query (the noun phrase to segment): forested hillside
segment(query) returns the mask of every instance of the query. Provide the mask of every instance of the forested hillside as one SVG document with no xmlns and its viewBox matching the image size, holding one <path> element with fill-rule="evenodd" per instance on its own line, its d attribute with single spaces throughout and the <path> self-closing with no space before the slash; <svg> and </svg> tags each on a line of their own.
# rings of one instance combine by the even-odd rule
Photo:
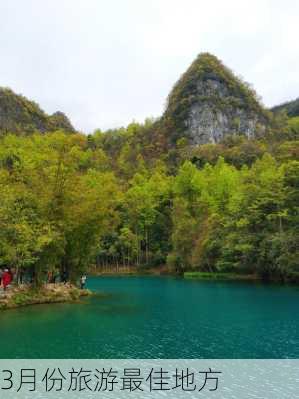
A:
<svg viewBox="0 0 299 399">
<path fill-rule="evenodd" d="M 52 115 L 48 115 L 34 102 L 29 100 L 24 96 L 15 94 L 11 89 L 0 87 L 0 135 L 8 133 L 13 133 L 21 135 L 29 134 L 35 132 L 46 132 L 54 131 L 58 129 L 63 129 L 70 132 L 74 132 L 74 129 L 66 115 L 61 112 L 56 112 Z"/>
<path fill-rule="evenodd" d="M 40 134 L 4 134 L 0 140 L 0 264 L 32 272 L 36 284 L 40 283 L 49 271 L 59 270 L 66 271 L 72 279 L 95 263 L 99 269 L 108 266 L 118 269 L 124 266 L 141 268 L 167 265 L 169 269 L 178 272 L 193 270 L 213 272 L 234 272 L 242 274 L 256 274 L 263 278 L 282 280 L 299 278 L 299 220 L 298 215 L 299 193 L 299 120 L 279 114 L 275 116 L 268 113 L 269 121 L 264 133 L 248 137 L 241 132 L 227 135 L 217 142 L 195 145 L 182 135 L 174 141 L 168 138 L 177 133 L 163 120 L 147 120 L 144 124 L 132 123 L 128 127 L 102 132 L 98 130 L 90 136 L 62 131 Z"/>
<path fill-rule="evenodd" d="M 276 113 L 277 112 L 284 112 L 290 117 L 299 117 L 299 98 L 296 98 L 298 99 L 292 101 L 281 104 L 272 108 L 271 110 Z"/>
</svg>

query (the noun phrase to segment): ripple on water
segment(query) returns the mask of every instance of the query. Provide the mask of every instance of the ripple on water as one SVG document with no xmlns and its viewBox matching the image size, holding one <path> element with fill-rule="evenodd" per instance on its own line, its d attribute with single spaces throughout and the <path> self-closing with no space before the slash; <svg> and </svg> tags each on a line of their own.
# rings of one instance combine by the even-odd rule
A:
<svg viewBox="0 0 299 399">
<path fill-rule="evenodd" d="M 0 347 L 0 357 L 47 358 L 223 358 L 299 358 L 299 315 L 297 311 L 298 296 L 299 292 L 297 287 L 284 287 L 256 285 L 248 283 L 196 282 L 164 277 L 112 278 L 89 278 L 89 288 L 105 293 L 106 295 L 87 299 L 84 303 L 75 305 L 64 304 L 26 308 L 0 313 L 0 340 L 6 344 Z"/>
</svg>

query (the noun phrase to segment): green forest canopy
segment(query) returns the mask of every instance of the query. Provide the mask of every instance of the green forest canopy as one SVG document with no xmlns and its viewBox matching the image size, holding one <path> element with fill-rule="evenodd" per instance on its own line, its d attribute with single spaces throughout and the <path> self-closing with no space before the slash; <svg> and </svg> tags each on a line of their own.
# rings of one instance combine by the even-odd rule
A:
<svg viewBox="0 0 299 399">
<path fill-rule="evenodd" d="M 250 140 L 238 135 L 228 137 L 221 143 L 191 147 L 182 139 L 168 149 L 156 121 L 147 120 L 144 124 L 131 123 L 128 127 L 104 132 L 98 131 L 88 136 L 60 131 L 52 133 L 26 135 L 5 134 L 0 140 L 0 266 L 8 265 L 17 269 L 33 270 L 36 284 L 40 284 L 47 272 L 56 269 L 67 270 L 72 281 L 91 265 L 135 266 L 141 268 L 166 264 L 175 271 L 195 270 L 217 272 L 255 273 L 265 278 L 282 279 L 292 278 L 299 274 L 298 252 L 299 224 L 298 215 L 299 193 L 299 120 L 282 117 L 277 125 L 262 138 Z"/>
</svg>

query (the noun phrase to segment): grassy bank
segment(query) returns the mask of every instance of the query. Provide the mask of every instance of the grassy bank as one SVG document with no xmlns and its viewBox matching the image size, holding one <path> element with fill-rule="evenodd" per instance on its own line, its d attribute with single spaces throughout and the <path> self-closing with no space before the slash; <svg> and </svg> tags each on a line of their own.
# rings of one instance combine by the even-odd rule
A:
<svg viewBox="0 0 299 399">
<path fill-rule="evenodd" d="M 193 271 L 191 272 L 184 272 L 183 276 L 187 279 L 212 280 L 218 280 L 241 281 L 261 281 L 273 283 L 277 283 L 282 284 L 282 283 L 293 284 L 299 284 L 299 273 L 294 273 L 296 272 L 291 273 L 287 276 L 282 279 L 280 276 L 276 276 L 276 279 L 273 275 L 270 279 L 264 279 L 260 276 L 256 274 L 244 274 L 220 272 L 205 272 Z"/>
<path fill-rule="evenodd" d="M 0 294 L 0 310 L 10 309 L 30 305 L 43 304 L 67 302 L 73 302 L 78 300 L 82 297 L 91 295 L 90 290 L 80 290 L 75 286 L 68 284 L 67 285 L 61 284 L 48 284 L 39 289 L 34 289 L 25 285 L 20 287 L 12 288 L 9 290 Z"/>
<path fill-rule="evenodd" d="M 242 274 L 223 272 L 209 272 L 191 271 L 180 273 L 170 269 L 166 266 L 159 266 L 161 267 L 149 268 L 136 268 L 136 267 L 116 269 L 106 270 L 98 270 L 93 268 L 89 271 L 89 275 L 96 276 L 128 276 L 163 275 L 167 275 L 182 276 L 187 279 L 217 280 L 236 280 L 255 281 L 260 279 L 257 275 L 251 274 Z"/>
<path fill-rule="evenodd" d="M 184 274 L 184 278 L 192 279 L 213 280 L 230 280 L 234 281 L 237 280 L 252 281 L 259 280 L 258 276 L 254 275 L 246 275 L 234 273 L 214 272 L 197 272 L 193 271 L 195 272 L 185 272 Z"/>
<path fill-rule="evenodd" d="M 131 266 L 133 267 L 112 268 L 103 270 L 98 268 L 93 267 L 89 269 L 89 275 L 92 276 L 133 276 L 154 275 L 159 275 L 176 274 L 175 272 L 170 270 L 167 266 L 153 267 L 137 267 Z"/>
</svg>

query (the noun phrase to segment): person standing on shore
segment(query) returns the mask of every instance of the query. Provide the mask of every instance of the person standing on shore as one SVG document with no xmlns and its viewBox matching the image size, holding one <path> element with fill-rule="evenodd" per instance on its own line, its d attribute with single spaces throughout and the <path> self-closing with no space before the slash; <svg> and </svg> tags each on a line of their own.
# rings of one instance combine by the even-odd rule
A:
<svg viewBox="0 0 299 399">
<path fill-rule="evenodd" d="M 82 275 L 80 279 L 80 288 L 83 289 L 84 289 L 86 283 L 86 279 L 87 279 L 86 275 Z"/>
<path fill-rule="evenodd" d="M 6 270 L 5 268 L 3 275 L 2 274 L 2 279 L 4 291 L 6 291 L 7 286 L 11 283 L 12 279 L 12 275 L 7 268 Z"/>
<path fill-rule="evenodd" d="M 68 279 L 68 274 L 66 270 L 64 270 L 61 275 L 61 282 L 65 284 L 67 283 Z"/>
</svg>

